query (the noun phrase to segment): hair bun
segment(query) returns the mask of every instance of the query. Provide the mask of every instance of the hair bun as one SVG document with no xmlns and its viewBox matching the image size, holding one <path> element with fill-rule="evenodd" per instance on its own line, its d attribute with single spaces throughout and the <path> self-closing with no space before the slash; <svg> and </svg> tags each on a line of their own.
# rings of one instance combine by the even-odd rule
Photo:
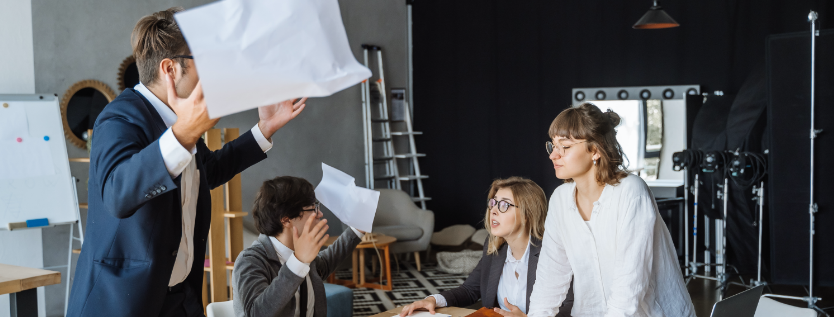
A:
<svg viewBox="0 0 834 317">
<path fill-rule="evenodd" d="M 605 113 L 605 114 L 608 118 L 612 128 L 616 127 L 620 124 L 621 120 L 620 116 L 618 114 L 614 112 L 610 109 L 608 109 Z"/>
</svg>

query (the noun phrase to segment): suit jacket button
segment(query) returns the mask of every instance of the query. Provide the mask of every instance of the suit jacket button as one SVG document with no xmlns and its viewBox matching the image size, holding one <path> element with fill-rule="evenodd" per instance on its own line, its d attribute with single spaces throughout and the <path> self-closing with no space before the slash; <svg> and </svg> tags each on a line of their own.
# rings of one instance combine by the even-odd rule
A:
<svg viewBox="0 0 834 317">
<path fill-rule="evenodd" d="M 161 186 L 160 189 L 161 191 L 165 191 L 167 188 L 165 186 Z"/>
<path fill-rule="evenodd" d="M 172 254 L 172 256 L 176 256 L 177 255 L 177 251 L 174 251 Z"/>
<path fill-rule="evenodd" d="M 150 194 L 146 194 L 145 197 L 147 199 L 149 199 L 153 196 Z"/>
</svg>

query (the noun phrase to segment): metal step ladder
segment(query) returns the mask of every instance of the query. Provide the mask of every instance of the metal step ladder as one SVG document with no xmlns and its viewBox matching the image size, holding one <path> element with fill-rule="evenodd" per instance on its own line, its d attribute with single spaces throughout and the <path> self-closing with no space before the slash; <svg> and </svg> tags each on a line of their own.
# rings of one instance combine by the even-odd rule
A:
<svg viewBox="0 0 834 317">
<path fill-rule="evenodd" d="M 376 45 L 363 44 L 365 66 L 370 68 L 368 55 L 370 51 L 376 51 L 377 55 L 379 74 L 379 79 L 372 84 L 366 80 L 362 82 L 363 116 L 365 120 L 365 163 L 367 184 L 370 189 L 376 188 L 376 181 L 384 181 L 387 188 L 400 190 L 399 173 L 394 156 L 393 141 L 390 128 L 390 121 L 388 115 L 387 99 L 384 78 L 381 49 Z M 373 96 L 378 96 L 377 107 L 378 117 L 374 117 L 371 107 Z M 381 175 L 375 175 L 375 164 L 384 164 L 385 172 Z M 379 145 L 382 150 L 382 156 L 376 156 L 374 150 Z M 374 134 L 375 130 L 379 132 Z"/>
<path fill-rule="evenodd" d="M 395 155 L 395 158 L 400 159 L 405 159 L 410 160 L 412 165 L 413 175 L 407 175 L 399 177 L 401 181 L 413 181 L 416 183 L 417 191 L 417 196 L 412 196 L 412 201 L 420 203 L 422 209 L 426 211 L 426 202 L 432 199 L 425 196 L 423 187 L 422 180 L 429 177 L 421 174 L 418 158 L 427 156 L 422 153 L 417 153 L 415 142 L 414 135 L 422 135 L 422 132 L 413 131 L 412 124 L 410 106 L 406 101 L 405 104 L 404 115 L 405 117 L 406 131 L 402 132 L 392 132 L 392 135 L 397 136 L 406 136 L 409 144 L 409 154 L 399 154 Z"/>
<path fill-rule="evenodd" d="M 376 181 L 385 181 L 387 188 L 401 190 L 401 181 L 415 182 L 418 195 L 411 198 L 415 202 L 420 202 L 422 209 L 426 209 L 426 201 L 431 199 L 425 196 L 421 181 L 429 176 L 421 174 L 418 161 L 418 157 L 425 157 L 425 154 L 417 153 L 413 135 L 421 135 L 423 133 L 413 131 L 409 106 L 406 102 L 405 117 L 406 131 L 392 132 L 388 110 L 387 98 L 384 77 L 381 48 L 375 45 L 363 44 L 365 66 L 369 68 L 369 51 L 376 51 L 379 74 L 379 79 L 372 84 L 367 79 L 361 83 L 365 142 L 365 166 L 367 187 L 371 189 L 376 188 Z M 394 136 L 408 137 L 409 153 L 396 154 L 394 150 Z M 397 162 L 398 159 L 411 160 L 413 174 L 400 175 Z M 386 168 L 383 175 L 375 175 L 375 164 L 382 164 Z M 374 97 L 378 97 L 377 106 L 377 117 L 374 116 L 371 105 L 374 101 Z M 375 155 L 374 149 L 381 146 L 381 155 Z"/>
</svg>

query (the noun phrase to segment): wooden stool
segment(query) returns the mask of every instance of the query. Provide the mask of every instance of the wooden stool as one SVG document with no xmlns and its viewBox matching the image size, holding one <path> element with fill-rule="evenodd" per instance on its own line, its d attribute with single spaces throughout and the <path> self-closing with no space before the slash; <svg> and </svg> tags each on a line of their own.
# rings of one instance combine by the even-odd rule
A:
<svg viewBox="0 0 834 317">
<path fill-rule="evenodd" d="M 328 278 L 328 283 L 343 285 L 351 288 L 362 287 L 385 290 L 389 291 L 393 289 L 390 262 L 390 253 L 389 248 L 392 243 L 396 242 L 397 239 L 393 237 L 379 234 L 375 234 L 375 241 L 371 242 L 361 242 L 352 253 L 352 267 L 353 275 L 352 280 L 347 280 L 337 279 L 334 272 Z M 375 245 L 378 250 L 384 253 L 384 267 L 383 272 L 388 284 L 384 285 L 380 284 L 382 281 L 378 278 L 372 278 L 366 279 L 365 274 L 365 267 L 364 263 L 365 257 L 364 253 L 365 249 L 374 249 Z M 330 246 L 339 238 L 330 236 L 324 246 Z M 357 266 L 359 267 L 358 273 Z"/>
</svg>

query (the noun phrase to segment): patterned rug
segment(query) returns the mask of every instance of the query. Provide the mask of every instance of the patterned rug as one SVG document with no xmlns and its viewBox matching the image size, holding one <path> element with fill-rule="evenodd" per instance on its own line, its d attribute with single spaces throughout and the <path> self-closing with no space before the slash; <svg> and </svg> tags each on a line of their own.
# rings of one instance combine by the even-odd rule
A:
<svg viewBox="0 0 834 317">
<path fill-rule="evenodd" d="M 422 271 L 417 271 L 415 267 L 406 261 L 400 261 L 399 265 L 392 259 L 392 264 L 393 291 L 387 291 L 364 288 L 353 289 L 354 302 L 353 307 L 353 317 L 369 316 L 395 308 L 443 291 L 457 287 L 465 281 L 467 275 L 449 274 L 437 270 L 435 265 L 422 265 Z M 338 279 L 352 279 L 352 271 L 348 269 L 335 273 Z M 366 274 L 371 274 L 369 268 Z"/>
</svg>

